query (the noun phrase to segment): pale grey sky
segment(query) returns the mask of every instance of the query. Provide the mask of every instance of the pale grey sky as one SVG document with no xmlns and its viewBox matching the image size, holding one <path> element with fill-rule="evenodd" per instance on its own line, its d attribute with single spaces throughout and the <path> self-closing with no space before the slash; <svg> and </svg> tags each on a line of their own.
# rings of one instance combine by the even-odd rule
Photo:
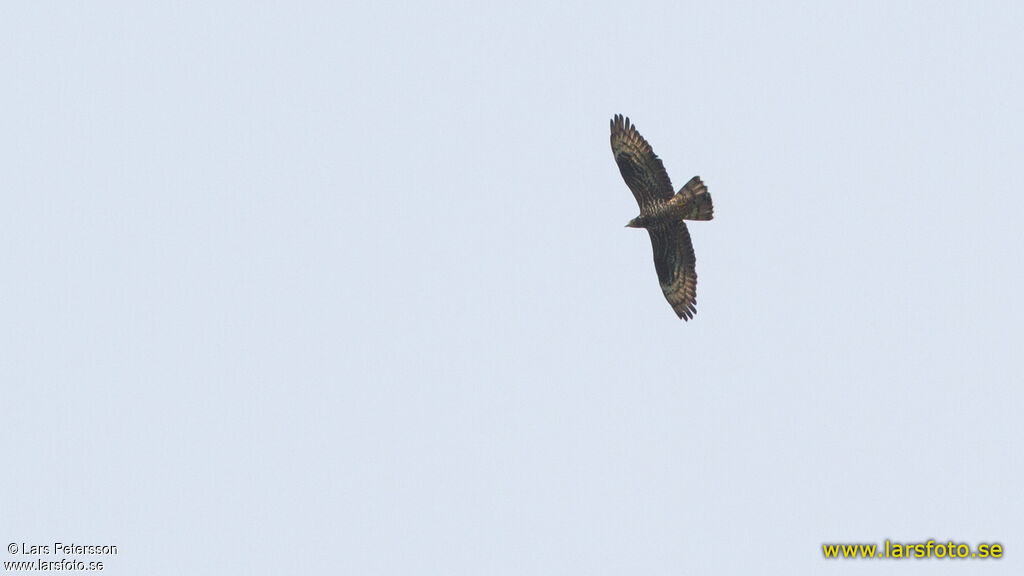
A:
<svg viewBox="0 0 1024 576">
<path fill-rule="evenodd" d="M 229 3 L 29 3 L 8 5 L 0 16 L 3 126 L 0 213 L 0 381 L 5 402 L 0 529 L 3 544 L 117 544 L 119 555 L 100 557 L 110 574 L 683 574 L 1021 574 L 1024 536 L 1022 381 L 1024 211 L 1019 179 L 1024 148 L 1024 13 L 1009 2 L 710 3 Z M 697 317 L 681 323 L 660 294 L 646 233 L 622 227 L 638 210 L 609 152 L 608 121 L 616 113 L 628 114 L 664 161 L 677 187 L 699 173 L 714 196 L 716 220 L 691 225 L 700 278 Z M 1004 560 L 824 560 L 824 542 L 921 541 L 1003 544 Z M 4 553 L 5 563 L 39 557 Z"/>
</svg>

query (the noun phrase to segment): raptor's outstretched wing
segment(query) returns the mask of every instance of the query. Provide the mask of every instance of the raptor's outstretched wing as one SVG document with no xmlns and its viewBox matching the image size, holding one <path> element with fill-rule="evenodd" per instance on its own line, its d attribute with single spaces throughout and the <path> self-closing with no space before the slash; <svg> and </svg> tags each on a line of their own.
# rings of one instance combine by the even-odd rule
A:
<svg viewBox="0 0 1024 576">
<path fill-rule="evenodd" d="M 690 236 L 686 225 L 681 219 L 648 228 L 653 248 L 654 261 L 660 285 L 666 298 L 677 315 L 686 320 L 691 319 L 696 311 L 696 295 L 697 275 L 695 269 L 695 256 Z"/>
<path fill-rule="evenodd" d="M 621 174 L 637 201 L 642 214 L 649 212 L 650 204 L 670 199 L 674 194 L 671 181 L 661 161 L 647 142 L 630 123 L 629 119 L 616 114 L 611 123 L 611 147 Z"/>
</svg>

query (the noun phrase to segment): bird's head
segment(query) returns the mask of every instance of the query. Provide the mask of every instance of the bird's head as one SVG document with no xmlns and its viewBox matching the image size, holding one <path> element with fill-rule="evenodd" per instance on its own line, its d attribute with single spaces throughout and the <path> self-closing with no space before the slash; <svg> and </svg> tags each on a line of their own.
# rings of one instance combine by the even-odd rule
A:
<svg viewBox="0 0 1024 576">
<path fill-rule="evenodd" d="M 626 227 L 633 228 L 643 228 L 645 227 L 639 216 L 627 222 Z"/>
</svg>

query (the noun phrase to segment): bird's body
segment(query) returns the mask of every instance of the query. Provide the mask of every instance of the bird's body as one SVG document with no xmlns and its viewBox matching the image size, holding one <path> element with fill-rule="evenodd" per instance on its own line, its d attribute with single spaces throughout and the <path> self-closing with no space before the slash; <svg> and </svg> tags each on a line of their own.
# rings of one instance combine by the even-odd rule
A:
<svg viewBox="0 0 1024 576">
<path fill-rule="evenodd" d="M 661 161 L 627 118 L 617 114 L 611 121 L 611 147 L 621 174 L 640 206 L 640 215 L 629 222 L 626 226 L 647 229 L 652 241 L 656 270 L 664 295 L 678 316 L 686 321 L 695 314 L 697 278 L 692 242 L 684 220 L 711 220 L 713 216 L 713 203 L 706 187 L 699 177 L 695 176 L 676 193 Z"/>
</svg>

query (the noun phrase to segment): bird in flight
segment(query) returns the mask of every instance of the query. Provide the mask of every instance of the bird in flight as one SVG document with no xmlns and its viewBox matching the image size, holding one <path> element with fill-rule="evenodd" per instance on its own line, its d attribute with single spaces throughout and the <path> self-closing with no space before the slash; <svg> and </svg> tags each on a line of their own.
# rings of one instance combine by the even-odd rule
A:
<svg viewBox="0 0 1024 576">
<path fill-rule="evenodd" d="M 662 162 L 628 119 L 616 114 L 611 121 L 611 147 L 621 174 L 639 205 L 640 214 L 625 226 L 635 228 L 646 228 L 652 241 L 655 267 L 663 293 L 679 318 L 689 320 L 696 313 L 696 284 L 695 257 L 690 235 L 684 220 L 704 221 L 713 219 L 712 198 L 699 176 L 695 176 L 676 193 Z"/>
</svg>

